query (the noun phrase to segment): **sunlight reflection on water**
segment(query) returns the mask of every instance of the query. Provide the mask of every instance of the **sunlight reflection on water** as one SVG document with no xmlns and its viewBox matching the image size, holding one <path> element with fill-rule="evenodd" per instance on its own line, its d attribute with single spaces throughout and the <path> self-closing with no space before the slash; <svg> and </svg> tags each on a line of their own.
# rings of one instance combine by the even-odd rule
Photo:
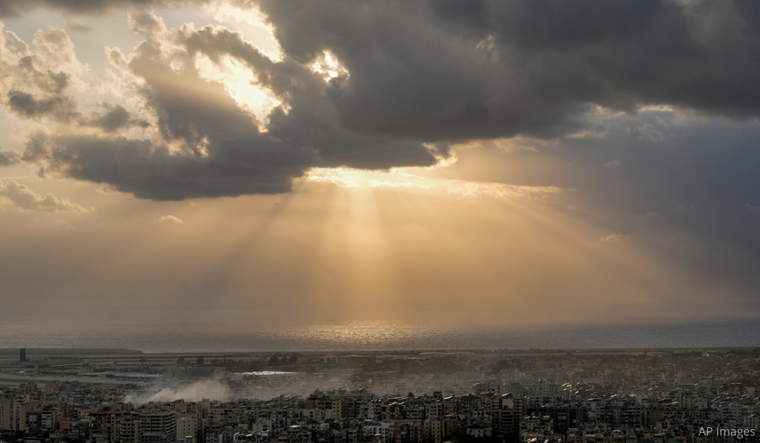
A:
<svg viewBox="0 0 760 443">
<path fill-rule="evenodd" d="M 684 347 L 740 347 L 760 345 L 760 322 L 709 322 L 675 325 L 602 326 L 494 328 L 485 329 L 432 325 L 419 325 L 389 321 L 366 321 L 308 325 L 262 326 L 248 323 L 234 324 L 112 324 L 100 323 L 86 324 L 18 322 L 12 323 L 5 322 L 0 328 L 0 348 L 119 348 L 143 350 L 147 352 L 316 351 L 373 351 L 396 350 L 536 349 L 630 348 L 657 347 L 665 348 Z"/>
</svg>

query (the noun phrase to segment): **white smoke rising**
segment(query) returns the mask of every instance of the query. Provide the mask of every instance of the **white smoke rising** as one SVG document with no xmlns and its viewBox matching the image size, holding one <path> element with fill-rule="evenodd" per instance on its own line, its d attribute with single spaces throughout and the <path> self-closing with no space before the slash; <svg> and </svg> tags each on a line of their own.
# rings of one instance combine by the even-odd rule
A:
<svg viewBox="0 0 760 443">
<path fill-rule="evenodd" d="M 225 402 L 246 399 L 252 399 L 260 401 L 267 401 L 280 396 L 287 396 L 306 397 L 317 390 L 326 391 L 342 389 L 354 389 L 360 387 L 350 381 L 350 377 L 344 375 L 326 374 L 319 374 L 312 376 L 276 379 L 255 379 L 246 381 L 242 384 L 238 382 L 231 388 L 229 380 L 219 377 L 195 381 L 169 382 L 160 382 L 145 388 L 127 393 L 123 401 L 137 407 L 151 402 L 162 403 L 170 402 L 182 399 L 188 402 L 199 402 L 204 399 Z"/>
<path fill-rule="evenodd" d="M 231 400 L 231 391 L 228 385 L 224 383 L 219 379 L 210 379 L 189 383 L 185 383 L 178 385 L 167 386 L 163 383 L 155 385 L 147 391 L 131 392 L 125 396 L 125 402 L 130 403 L 136 406 L 151 402 L 169 402 L 181 399 L 191 402 L 198 402 L 204 399 L 226 401 Z"/>
</svg>

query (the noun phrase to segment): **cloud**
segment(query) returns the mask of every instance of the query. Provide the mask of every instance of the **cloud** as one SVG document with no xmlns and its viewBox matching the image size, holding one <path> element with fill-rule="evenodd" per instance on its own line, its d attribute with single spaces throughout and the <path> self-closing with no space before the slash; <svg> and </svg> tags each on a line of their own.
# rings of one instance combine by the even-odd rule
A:
<svg viewBox="0 0 760 443">
<path fill-rule="evenodd" d="M 79 127 L 97 128 L 109 133 L 134 126 L 145 128 L 150 124 L 143 119 L 135 117 L 121 105 L 103 104 L 104 113 L 97 112 L 87 116 L 80 111 L 78 103 L 69 95 L 75 80 L 86 68 L 78 61 L 73 43 L 64 30 L 53 28 L 36 32 L 33 41 L 36 51 L 30 51 L 27 45 L 12 32 L 3 30 L 0 22 L 0 53 L 3 57 L 0 63 L 0 93 L 5 95 L 4 101 L 9 111 L 22 118 L 37 121 L 48 121 L 60 124 L 67 130 Z"/>
<path fill-rule="evenodd" d="M 665 134 L 655 129 L 653 125 L 649 123 L 647 123 L 637 129 L 637 132 L 643 137 L 651 142 L 658 143 L 664 141 L 666 138 Z"/>
<path fill-rule="evenodd" d="M 601 237 L 600 240 L 604 242 L 619 242 L 628 241 L 632 239 L 629 235 L 618 233 L 612 233 Z"/>
<path fill-rule="evenodd" d="M 185 222 L 184 221 L 177 217 L 173 215 L 165 215 L 167 216 L 163 216 L 159 217 L 158 221 L 159 223 L 172 222 L 179 224 L 183 224 Z"/>
<path fill-rule="evenodd" d="M 59 11 L 82 15 L 94 15 L 101 14 L 113 9 L 148 6 L 160 7 L 174 4 L 189 3 L 205 3 L 205 0 L 194 1 L 190 0 L 179 1 L 175 0 L 3 0 L 0 4 L 0 17 L 16 17 L 36 9 L 43 9 Z"/>
<path fill-rule="evenodd" d="M 70 21 L 66 23 L 66 29 L 70 31 L 70 32 L 81 33 L 89 33 L 95 30 L 94 29 L 94 28 L 90 26 L 84 25 L 76 22 Z"/>
<path fill-rule="evenodd" d="M 74 46 L 65 31 L 55 28 L 37 31 L 34 35 L 33 42 L 36 51 L 31 51 L 27 45 L 12 32 L 4 30 L 0 21 L 0 97 L 11 112 L 22 118 L 36 120 L 47 119 L 59 123 L 77 123 L 82 117 L 77 104 L 68 94 L 76 74 L 83 70 L 76 57 Z"/>
<path fill-rule="evenodd" d="M 120 105 L 111 107 L 104 115 L 98 117 L 97 121 L 104 130 L 108 132 L 112 132 L 118 129 L 128 126 L 130 122 L 130 115 L 128 111 Z"/>
<path fill-rule="evenodd" d="M 61 123 L 71 122 L 80 116 L 76 103 L 67 97 L 52 97 L 41 99 L 36 98 L 31 94 L 15 90 L 11 90 L 8 94 L 8 103 L 10 110 L 25 118 L 34 119 L 45 117 Z"/>
<path fill-rule="evenodd" d="M 46 194 L 44 197 L 36 193 L 27 186 L 11 179 L 2 179 L 0 182 L 0 196 L 8 200 L 19 209 L 35 211 L 56 212 L 80 212 L 85 213 L 89 211 L 83 207 L 64 198 L 58 197 L 52 194 Z"/>
<path fill-rule="evenodd" d="M 731 2 L 713 2 L 699 10 L 691 3 L 662 0 L 647 0 L 631 3 L 596 1 L 550 4 L 525 0 L 477 0 L 464 4 L 453 1 L 405 2 L 374 2 L 368 6 L 327 0 L 312 2 L 256 1 L 275 28 L 275 34 L 286 55 L 303 63 L 312 63 L 328 50 L 351 75 L 347 82 L 336 82 L 333 99 L 345 124 L 356 131 L 378 132 L 429 140 L 508 137 L 521 134 L 549 137 L 577 129 L 579 117 L 591 103 L 631 112 L 643 103 L 670 103 L 733 116 L 758 114 L 757 79 L 760 66 L 751 56 L 760 42 L 742 30 L 744 21 Z M 724 69 L 727 63 L 737 71 Z"/>
<path fill-rule="evenodd" d="M 137 126 L 144 129 L 150 126 L 150 122 L 132 117 L 131 113 L 123 107 L 119 105 L 113 105 L 105 104 L 103 106 L 106 112 L 102 114 L 95 114 L 89 124 L 100 128 L 104 131 L 110 133 L 133 126 Z"/>
<path fill-rule="evenodd" d="M 2 95 L 16 102 L 11 104 L 13 110 L 23 113 L 33 113 L 35 107 L 42 107 L 44 111 L 54 106 L 56 100 L 62 101 L 71 85 L 72 79 L 72 72 L 81 69 L 76 60 L 73 44 L 64 31 L 57 29 L 38 30 L 34 35 L 33 41 L 36 51 L 31 51 L 26 43 L 13 32 L 4 30 L 2 22 L 0 23 L 0 89 Z"/>
<path fill-rule="evenodd" d="M 20 162 L 21 158 L 17 153 L 10 151 L 0 151 L 0 167 L 5 166 L 11 166 L 16 164 Z"/>
<path fill-rule="evenodd" d="M 7 87 L 8 106 L 19 116 L 65 123 L 23 156 L 49 173 L 99 183 L 143 198 L 161 200 L 290 192 L 294 181 L 313 168 L 346 167 L 364 169 L 387 169 L 400 166 L 431 166 L 449 155 L 452 144 L 474 140 L 498 140 L 501 147 L 524 146 L 506 141 L 576 136 L 576 143 L 594 139 L 605 144 L 610 133 L 588 117 L 599 107 L 633 116 L 647 105 L 690 108 L 739 120 L 758 115 L 760 63 L 754 56 L 760 45 L 740 13 L 744 5 L 718 1 L 698 10 L 692 3 L 666 0 L 643 0 L 629 4 L 601 1 L 552 5 L 524 0 L 475 0 L 465 5 L 447 0 L 411 2 L 380 1 L 365 5 L 328 0 L 310 2 L 258 0 L 248 6 L 262 11 L 282 49 L 282 57 L 269 57 L 241 35 L 219 26 L 197 29 L 191 24 L 169 30 L 159 16 L 144 8 L 129 13 L 129 28 L 146 38 L 127 55 L 114 47 L 107 50 L 113 65 L 137 80 L 134 87 L 146 117 L 132 115 L 124 106 L 112 105 L 87 117 L 67 94 L 72 73 L 41 67 L 46 60 L 57 60 L 48 48 L 58 45 L 70 54 L 70 41 L 61 30 L 40 35 L 37 53 L 32 53 L 11 33 L 4 33 L 17 52 L 13 78 L 22 77 L 21 59 L 30 57 L 32 67 L 26 83 L 19 81 Z M 20 13 L 37 8 L 52 8 L 74 13 L 98 13 L 111 8 L 169 5 L 161 1 L 137 0 L 76 2 L 61 0 L 8 2 L 5 13 Z M 266 113 L 251 113 L 235 99 L 236 94 L 224 80 L 233 65 L 243 84 L 255 84 L 272 102 Z M 662 121 L 651 120 L 629 128 L 628 143 L 673 141 L 675 137 Z M 125 137 L 130 127 L 153 125 L 157 132 L 142 139 Z M 212 66 L 218 76 L 214 78 L 202 68 Z M 616 161 L 635 166 L 621 155 Z M 50 65 L 64 66 L 62 59 Z"/>
<path fill-rule="evenodd" d="M 760 213 L 760 207 L 758 206 L 754 206 L 749 204 L 745 204 L 745 209 L 751 212 L 756 213 Z"/>
<path fill-rule="evenodd" d="M 146 34 L 147 40 L 136 47 L 134 53 L 125 58 L 117 51 L 111 51 L 111 56 L 119 65 L 144 81 L 138 90 L 155 119 L 159 137 L 150 140 L 130 139 L 106 133 L 127 124 L 131 119 L 122 108 L 114 107 L 106 114 L 93 119 L 105 133 L 57 134 L 35 134 L 27 143 L 24 160 L 38 165 L 47 173 L 106 184 L 120 191 L 132 193 L 138 197 L 161 200 L 290 192 L 294 180 L 313 167 L 346 166 L 371 169 L 389 168 L 395 166 L 429 166 L 435 164 L 446 148 L 429 148 L 421 143 L 361 134 L 344 129 L 327 97 L 329 86 L 320 75 L 293 60 L 273 61 L 236 33 L 223 28 L 206 27 L 198 31 L 188 25 L 174 31 L 168 31 L 160 18 L 148 12 L 134 12 L 129 15 L 130 28 Z M 192 63 L 201 54 L 220 64 L 223 56 L 235 58 L 248 67 L 260 84 L 288 104 L 272 111 L 265 133 L 261 131 L 253 116 L 243 110 L 220 83 L 203 80 Z M 173 62 L 181 62 L 182 68 L 174 69 Z"/>
<path fill-rule="evenodd" d="M 603 164 L 602 166 L 605 168 L 610 169 L 614 169 L 618 167 L 622 164 L 622 161 L 617 159 Z"/>
<path fill-rule="evenodd" d="M 238 0 L 229 2 L 237 6 L 258 7 L 267 18 L 287 56 L 300 63 L 312 63 L 329 51 L 352 77 L 349 83 L 335 84 L 333 97 L 348 127 L 427 138 L 490 138 L 489 134 L 546 133 L 563 132 L 575 125 L 573 117 L 590 102 L 631 111 L 639 103 L 669 103 L 733 115 L 757 115 L 758 107 L 756 80 L 760 65 L 752 56 L 760 43 L 753 38 L 758 24 L 749 1 L 688 3 L 674 0 L 643 0 L 631 3 L 594 0 L 578 3 L 547 4 L 528 0 L 474 0 L 465 4 L 448 0 L 408 2 L 379 1 L 366 6 L 333 0 L 316 1 Z M 203 0 L 172 2 L 165 0 L 4 0 L 0 15 L 12 15 L 43 8 L 82 14 L 98 14 L 111 9 L 141 6 L 163 7 L 185 3 L 211 3 Z"/>
<path fill-rule="evenodd" d="M 498 147 L 505 152 L 511 153 L 520 151 L 539 152 L 539 151 L 536 147 L 531 144 L 536 144 L 536 140 L 528 140 L 517 138 L 510 139 L 496 139 L 492 142 Z"/>
</svg>

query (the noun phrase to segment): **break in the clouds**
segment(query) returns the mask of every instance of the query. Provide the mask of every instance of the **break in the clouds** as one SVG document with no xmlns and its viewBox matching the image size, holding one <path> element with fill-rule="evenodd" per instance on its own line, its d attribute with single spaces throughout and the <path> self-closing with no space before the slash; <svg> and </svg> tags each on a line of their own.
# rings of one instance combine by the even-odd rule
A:
<svg viewBox="0 0 760 443">
<path fill-rule="evenodd" d="M 283 52 L 282 59 L 271 59 L 242 35 L 221 27 L 167 29 L 160 16 L 145 9 L 132 9 L 128 26 L 146 39 L 135 48 L 107 48 L 110 62 L 133 80 L 139 115 L 119 104 L 102 103 L 102 109 L 84 112 L 70 93 L 76 52 L 64 30 L 50 29 L 36 34 L 31 51 L 13 32 L 3 32 L 5 105 L 19 118 L 59 125 L 35 136 L 23 159 L 51 174 L 106 184 L 142 198 L 161 200 L 287 192 L 310 168 L 342 166 L 367 169 L 432 165 L 450 155 L 451 142 L 525 136 L 549 139 L 588 129 L 587 114 L 595 105 L 631 113 L 646 104 L 670 105 L 740 120 L 754 117 L 760 110 L 760 64 L 753 55 L 760 49 L 753 6 L 748 2 L 643 0 L 636 2 L 602 1 L 570 2 L 421 0 L 410 2 L 277 1 L 233 2 L 240 8 L 258 8 L 268 21 Z M 119 8 L 171 6 L 166 2 L 145 0 L 39 1 L 4 1 L 0 15 L 19 15 L 41 8 L 91 15 Z M 275 103 L 258 116 L 245 109 L 230 91 L 228 74 L 234 66 Z M 637 134 L 651 142 L 664 142 L 663 133 L 651 124 L 638 127 Z M 154 137 L 132 131 L 153 125 L 158 129 Z M 222 73 L 216 80 L 209 78 L 208 70 Z"/>
</svg>

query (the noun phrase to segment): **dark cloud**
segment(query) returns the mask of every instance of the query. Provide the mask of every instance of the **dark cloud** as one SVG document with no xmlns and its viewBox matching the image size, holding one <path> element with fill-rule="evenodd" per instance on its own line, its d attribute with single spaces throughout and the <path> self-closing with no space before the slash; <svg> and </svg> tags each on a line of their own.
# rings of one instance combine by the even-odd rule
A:
<svg viewBox="0 0 760 443">
<path fill-rule="evenodd" d="M 59 123 L 100 128 L 104 131 L 110 133 L 133 126 L 144 128 L 150 127 L 150 123 L 142 119 L 134 118 L 130 112 L 120 105 L 103 105 L 106 110 L 106 113 L 96 113 L 87 118 L 79 112 L 77 103 L 67 95 L 38 98 L 31 94 L 15 90 L 11 90 L 8 95 L 8 106 L 10 110 L 19 116 L 28 119 L 48 119 Z"/>
<path fill-rule="evenodd" d="M 581 2 L 569 2 L 559 1 L 537 2 L 518 0 L 493 1 L 483 0 L 464 1 L 456 0 L 432 0 L 430 5 L 436 13 L 452 24 L 482 37 L 486 37 L 490 34 L 497 35 L 506 43 L 512 43 L 533 48 L 566 49 L 605 40 L 618 40 L 641 37 L 658 13 L 662 12 L 664 5 L 661 0 L 643 0 L 636 2 L 621 0 L 589 0 Z"/>
<path fill-rule="evenodd" d="M 45 140 L 45 145 L 40 154 L 33 154 L 36 144 L 28 144 L 26 159 L 31 162 L 44 164 L 46 172 L 58 173 L 76 179 L 108 184 L 121 191 L 132 193 L 138 197 L 159 200 L 177 200 L 187 198 L 279 193 L 289 191 L 291 186 L 290 178 L 300 175 L 308 161 L 295 159 L 299 153 L 288 153 L 275 142 L 252 133 L 247 136 L 240 136 L 218 141 L 217 149 L 208 155 L 184 155 L 172 152 L 167 146 L 155 146 L 148 141 L 127 139 L 122 137 L 74 136 L 61 136 Z M 252 143 L 258 145 L 256 150 L 248 149 Z"/>
<path fill-rule="evenodd" d="M 17 153 L 10 151 L 0 151 L 0 167 L 5 166 L 11 166 L 16 164 L 20 162 L 20 157 Z"/>
<path fill-rule="evenodd" d="M 756 1 L 748 0 L 734 0 L 734 2 L 741 14 L 746 25 L 755 33 L 760 33 L 760 5 Z"/>
<path fill-rule="evenodd" d="M 151 124 L 142 119 L 136 118 L 122 106 L 105 104 L 106 113 L 96 113 L 89 117 L 85 117 L 79 112 L 77 103 L 68 96 L 55 96 L 43 98 L 38 98 L 29 93 L 13 90 L 8 93 L 8 108 L 22 118 L 33 119 L 48 119 L 60 123 L 65 123 L 99 128 L 106 132 L 114 132 L 134 126 L 146 129 Z"/>
<path fill-rule="evenodd" d="M 79 116 L 76 103 L 68 97 L 54 97 L 39 99 L 28 93 L 13 90 L 8 93 L 8 105 L 10 110 L 25 118 L 36 119 L 45 117 L 58 122 L 70 122 Z"/>
<path fill-rule="evenodd" d="M 126 109 L 119 105 L 115 106 L 107 107 L 108 111 L 103 115 L 98 117 L 96 120 L 105 131 L 112 132 L 130 125 L 130 114 Z"/>
<path fill-rule="evenodd" d="M 281 106 L 273 111 L 268 128 L 268 134 L 287 141 L 298 146 L 316 150 L 322 162 L 321 166 L 347 166 L 361 168 L 381 169 L 396 166 L 426 166 L 434 163 L 434 159 L 427 148 L 418 143 L 402 141 L 384 137 L 374 137 L 370 134 L 365 135 L 344 128 L 334 107 L 330 96 L 344 79 L 336 78 L 327 83 L 324 79 L 305 66 L 290 59 L 275 63 L 262 54 L 251 44 L 243 40 L 242 35 L 225 29 L 207 27 L 195 32 L 183 34 L 180 38 L 192 58 L 198 52 L 214 59 L 226 54 L 246 63 L 256 76 L 259 84 L 270 90 L 290 108 L 286 113 Z"/>
<path fill-rule="evenodd" d="M 522 133 L 551 138 L 576 129 L 580 123 L 577 118 L 591 103 L 630 111 L 644 103 L 669 103 L 737 117 L 758 115 L 760 64 L 753 55 L 760 47 L 752 34 L 741 31 L 744 22 L 731 2 L 710 1 L 683 5 L 669 0 L 562 2 L 479 0 L 472 1 L 438 0 L 410 2 L 374 2 L 369 5 L 327 0 L 317 2 L 261 0 L 257 2 L 267 15 L 286 54 L 303 63 L 309 63 L 326 50 L 333 52 L 350 73 L 350 80 L 335 88 L 332 98 L 345 125 L 357 131 L 426 140 L 507 137 Z"/>
<path fill-rule="evenodd" d="M 18 71 L 22 80 L 27 84 L 38 88 L 42 91 L 52 94 L 60 94 L 66 91 L 70 86 L 70 74 L 63 72 L 57 72 L 47 69 L 48 70 L 35 68 L 35 57 L 31 56 L 27 56 L 20 59 L 18 63 Z"/>
<path fill-rule="evenodd" d="M 120 105 L 111 105 L 105 104 L 106 113 L 101 114 L 97 114 L 92 117 L 89 123 L 92 126 L 98 127 L 102 129 L 106 132 L 113 132 L 133 126 L 136 126 L 144 129 L 151 125 L 145 120 L 133 118 L 130 112 Z"/>
<path fill-rule="evenodd" d="M 344 166 L 379 169 L 402 165 L 431 165 L 437 161 L 429 149 L 419 143 L 367 136 L 343 128 L 327 94 L 330 85 L 318 74 L 290 59 L 274 63 L 238 34 L 222 29 L 205 28 L 197 31 L 185 27 L 171 38 L 185 48 L 187 53 L 175 54 L 178 58 L 191 59 L 201 52 L 217 62 L 224 55 L 236 58 L 252 68 L 259 82 L 287 103 L 288 109 L 278 108 L 271 113 L 267 132 L 261 132 L 251 115 L 243 111 L 220 84 L 202 80 L 190 63 L 177 71 L 158 49 L 161 43 L 161 26 L 151 14 L 139 13 L 130 17 L 130 23 L 148 35 L 148 40 L 139 45 L 126 66 L 134 74 L 146 80 L 138 91 L 156 118 L 157 126 L 165 144 L 156 145 L 147 141 L 104 136 L 35 136 L 28 142 L 24 160 L 41 166 L 46 173 L 55 173 L 77 179 L 109 184 L 117 189 L 140 197 L 161 200 L 286 192 L 291 190 L 292 181 L 314 166 Z M 94 120 L 105 130 L 114 130 L 129 124 L 131 118 L 124 108 L 112 107 L 108 113 Z"/>
<path fill-rule="evenodd" d="M 220 84 L 203 81 L 191 66 L 178 72 L 173 70 L 155 49 L 160 42 L 151 38 L 138 47 L 128 68 L 146 81 L 139 91 L 155 115 L 160 133 L 165 143 L 156 144 L 146 140 L 133 140 L 113 135 L 62 135 L 38 133 L 32 136 L 27 144 L 23 160 L 40 166 L 44 173 L 58 174 L 75 179 L 108 184 L 114 188 L 140 197 L 161 200 L 175 200 L 193 197 L 211 197 L 247 194 L 288 192 L 291 188 L 291 180 L 317 161 L 315 153 L 306 147 L 296 146 L 261 132 L 251 117 L 242 111 Z M 86 123 L 109 132 L 137 123 L 123 107 L 112 106 L 103 114 L 95 116 Z M 145 14 L 138 22 L 150 25 L 151 15 Z"/>
<path fill-rule="evenodd" d="M 578 126 L 575 117 L 593 103 L 632 111 L 639 103 L 670 103 L 738 117 L 758 114 L 760 64 L 753 55 L 760 49 L 760 44 L 752 31 L 758 23 L 755 2 L 745 0 L 681 2 L 670 0 L 612 1 L 596 0 L 578 2 L 515 0 L 458 0 L 380 1 L 365 5 L 334 0 L 255 0 L 276 29 L 276 37 L 289 57 L 300 63 L 311 62 L 325 50 L 333 51 L 350 73 L 350 80 L 334 87 L 331 96 L 344 125 L 356 131 L 429 141 L 533 134 L 552 138 Z M 90 13 L 142 5 L 168 6 L 165 0 L 26 0 L 3 2 L 6 14 L 43 7 Z"/>
<path fill-rule="evenodd" d="M 111 53 L 115 63 L 144 80 L 139 89 L 164 141 L 156 145 L 104 135 L 73 139 L 53 136 L 49 140 L 51 157 L 35 157 L 63 175 L 110 184 L 145 198 L 165 199 L 287 191 L 289 181 L 313 166 L 346 166 L 371 169 L 434 164 L 452 142 L 523 135 L 551 139 L 588 128 L 587 114 L 598 105 L 633 113 L 643 104 L 670 104 L 745 120 L 760 112 L 760 61 L 754 56 L 760 48 L 760 40 L 751 32 L 752 20 L 741 15 L 749 6 L 742 2 L 647 0 L 638 1 L 538 2 L 526 0 L 452 0 L 352 2 L 333 0 L 257 0 L 286 55 L 280 62 L 268 58 L 240 35 L 222 28 L 166 30 L 160 20 L 147 12 L 130 14 L 130 28 L 147 36 L 130 59 Z M 282 103 L 262 122 L 256 122 L 236 104 L 221 85 L 202 80 L 191 63 L 199 53 L 218 63 L 227 56 L 246 64 L 259 85 L 268 88 Z M 12 91 L 11 109 L 23 116 L 43 115 L 61 121 L 75 114 L 64 98 L 48 98 Z M 82 122 L 111 133 L 140 123 L 125 108 L 113 107 Z M 39 1 L 29 5 L 65 8 L 76 13 L 88 3 L 92 10 L 139 5 L 148 1 Z M 329 52 L 341 65 L 338 75 L 328 81 L 309 67 Z M 89 167 L 82 162 L 93 157 L 76 152 L 91 144 L 111 153 Z M 659 133 L 653 125 L 639 127 L 637 135 L 655 141 Z M 141 173 L 127 177 L 117 162 L 129 161 Z M 161 51 L 165 38 L 180 48 L 169 56 Z M 122 172 L 111 180 L 93 168 Z M 607 157 L 594 164 L 605 164 L 616 158 L 630 165 L 623 156 Z M 175 61 L 182 62 L 179 70 L 170 66 Z M 435 150 L 421 143 L 437 143 Z M 162 166 L 154 171 L 151 160 Z"/>
</svg>

